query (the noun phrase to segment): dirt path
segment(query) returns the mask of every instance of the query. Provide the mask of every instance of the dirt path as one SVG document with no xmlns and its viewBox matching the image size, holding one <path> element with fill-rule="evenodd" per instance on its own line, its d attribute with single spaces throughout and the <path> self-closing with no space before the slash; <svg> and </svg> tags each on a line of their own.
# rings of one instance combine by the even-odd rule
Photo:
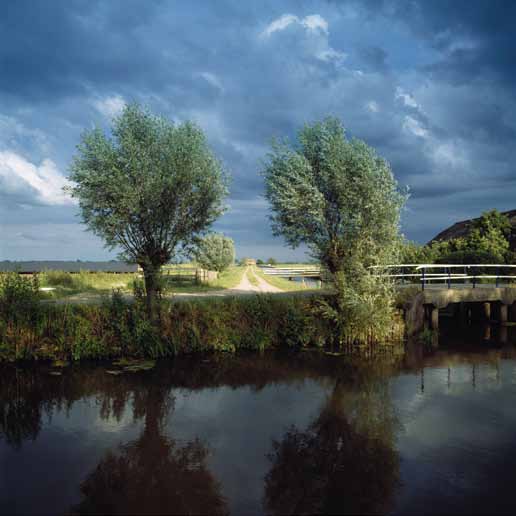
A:
<svg viewBox="0 0 516 516">
<path fill-rule="evenodd" d="M 219 291 L 214 291 L 203 293 L 186 293 L 174 294 L 174 297 L 210 297 L 217 296 L 248 295 L 252 293 L 279 293 L 284 291 L 270 284 L 266 281 L 255 274 L 251 267 L 247 267 L 243 275 L 241 280 L 237 286 L 227 289 Z M 250 282 L 250 277 L 255 279 L 256 285 Z"/>
<path fill-rule="evenodd" d="M 256 291 L 264 293 L 276 293 L 283 292 L 283 290 L 277 287 L 272 285 L 265 280 L 259 276 L 255 274 L 254 270 L 250 269 L 246 273 L 246 277 L 248 272 L 258 283 L 257 287 L 253 285 L 253 286 Z"/>
<path fill-rule="evenodd" d="M 260 292 L 259 288 L 251 283 L 248 276 L 250 269 L 248 266 L 245 271 L 239 284 L 236 286 L 229 289 L 233 294 L 237 292 Z"/>
</svg>

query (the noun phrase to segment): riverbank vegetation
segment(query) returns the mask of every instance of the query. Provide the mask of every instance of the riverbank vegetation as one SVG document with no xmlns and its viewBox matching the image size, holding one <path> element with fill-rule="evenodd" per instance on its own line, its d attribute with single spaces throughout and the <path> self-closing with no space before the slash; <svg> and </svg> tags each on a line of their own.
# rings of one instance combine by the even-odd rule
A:
<svg viewBox="0 0 516 516">
<path fill-rule="evenodd" d="M 142 357 L 159 358 L 199 352 L 233 352 L 243 350 L 289 349 L 330 346 L 334 349 L 356 344 L 353 334 L 335 330 L 335 325 L 330 321 L 320 317 L 318 311 L 322 297 L 286 295 L 260 295 L 204 299 L 176 302 L 163 299 L 158 303 L 159 309 L 152 319 L 148 315 L 143 292 L 136 289 L 134 302 L 129 302 L 116 292 L 99 304 L 89 305 L 68 304 L 60 305 L 41 303 L 37 275 L 30 279 L 13 273 L 2 277 L 0 288 L 0 358 L 8 361 L 33 359 L 72 360 L 116 358 L 121 357 Z M 402 325 L 391 328 L 391 334 L 385 341 L 399 341 L 402 337 Z"/>
</svg>

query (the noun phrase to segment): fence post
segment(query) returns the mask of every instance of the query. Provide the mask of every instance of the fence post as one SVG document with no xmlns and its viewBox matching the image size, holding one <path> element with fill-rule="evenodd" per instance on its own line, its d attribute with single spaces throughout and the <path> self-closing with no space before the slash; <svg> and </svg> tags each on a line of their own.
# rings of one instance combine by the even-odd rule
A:
<svg viewBox="0 0 516 516">
<path fill-rule="evenodd" d="M 449 266 L 447 269 L 448 275 L 448 289 L 452 288 L 451 287 L 451 276 L 450 276 L 451 274 Z"/>
<path fill-rule="evenodd" d="M 425 288 L 425 269 L 423 266 L 422 271 L 422 279 L 421 277 L 422 285 L 422 290 L 426 289 Z"/>
</svg>

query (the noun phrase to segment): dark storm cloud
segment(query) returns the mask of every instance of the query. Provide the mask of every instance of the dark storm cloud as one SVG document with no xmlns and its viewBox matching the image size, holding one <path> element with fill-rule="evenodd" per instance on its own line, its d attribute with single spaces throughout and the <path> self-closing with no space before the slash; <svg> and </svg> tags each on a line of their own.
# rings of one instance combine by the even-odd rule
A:
<svg viewBox="0 0 516 516">
<path fill-rule="evenodd" d="M 204 129 L 213 148 L 232 174 L 230 210 L 215 227 L 235 237 L 243 255 L 261 247 L 285 256 L 278 241 L 271 237 L 259 171 L 272 137 L 293 137 L 302 124 L 331 114 L 342 119 L 349 135 L 363 138 L 389 161 L 400 183 L 409 185 L 413 194 L 404 217 L 404 230 L 412 239 L 427 240 L 449 223 L 488 208 L 514 209 L 516 146 L 516 55 L 512 41 L 516 2 L 413 1 L 293 1 L 249 3 L 232 0 L 217 2 L 69 1 L 31 2 L 8 0 L 0 3 L 0 220 L 12 240 L 0 249 L 6 258 L 29 257 L 29 240 L 15 236 L 39 234 L 30 225 L 46 226 L 42 233 L 66 239 L 67 228 L 74 233 L 61 258 L 103 257 L 98 241 L 76 231 L 76 208 L 66 202 L 59 190 L 81 131 L 98 124 L 107 129 L 110 119 L 129 100 L 139 101 L 177 122 L 192 118 Z M 37 250 L 41 258 L 57 258 L 55 246 L 48 245 L 45 257 L 43 241 Z M 82 240 L 89 256 L 75 255 Z"/>
<path fill-rule="evenodd" d="M 138 31 L 154 17 L 160 2 L 120 1 L 108 2 L 80 0 L 41 2 L 7 0 L 0 3 L 0 30 L 2 41 L 0 48 L 0 90 L 13 96 L 45 102 L 58 97 L 85 93 L 89 86 L 102 82 L 107 85 L 124 81 L 141 82 L 149 65 L 148 58 L 152 56 L 144 38 L 138 38 Z M 156 77 L 158 70 L 154 70 L 152 76 Z"/>
<path fill-rule="evenodd" d="M 359 50 L 359 55 L 362 61 L 364 68 L 370 70 L 375 71 L 386 72 L 388 67 L 387 63 L 387 59 L 388 55 L 386 51 L 380 47 L 374 46 L 367 46 Z"/>
<path fill-rule="evenodd" d="M 406 21 L 417 37 L 422 37 L 442 53 L 441 59 L 431 67 L 440 77 L 444 76 L 455 82 L 464 82 L 479 79 L 501 80 L 513 86 L 516 79 L 516 55 L 513 42 L 514 24 L 516 20 L 516 3 L 509 0 L 476 1 L 456 0 L 452 2 L 445 0 L 437 0 L 430 2 L 399 2 L 395 13 Z"/>
</svg>

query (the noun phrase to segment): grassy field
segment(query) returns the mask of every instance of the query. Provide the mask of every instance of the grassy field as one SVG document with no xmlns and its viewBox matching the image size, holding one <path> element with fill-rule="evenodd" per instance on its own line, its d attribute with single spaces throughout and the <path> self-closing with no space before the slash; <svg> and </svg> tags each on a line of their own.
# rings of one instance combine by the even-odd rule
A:
<svg viewBox="0 0 516 516">
<path fill-rule="evenodd" d="M 233 265 L 226 270 L 219 274 L 217 279 L 211 280 L 205 283 L 195 283 L 194 276 L 193 274 L 191 279 L 184 278 L 186 279 L 183 281 L 177 281 L 173 280 L 169 282 L 169 286 L 167 290 L 173 293 L 193 293 L 227 289 L 236 287 L 241 280 L 245 270 L 244 266 Z M 191 270 L 196 270 L 193 266 Z"/>
<path fill-rule="evenodd" d="M 115 274 L 111 273 L 97 272 L 92 273 L 86 272 L 82 272 L 73 274 L 63 271 L 47 271 L 39 274 L 40 284 L 42 288 L 52 288 L 53 290 L 46 292 L 46 296 L 50 298 L 57 298 L 64 297 L 84 292 L 93 293 L 108 293 L 115 289 L 119 289 L 123 291 L 130 291 L 132 283 L 137 278 L 137 274 L 133 273 Z"/>
<path fill-rule="evenodd" d="M 210 282 L 210 286 L 219 289 L 224 289 L 233 288 L 237 286 L 241 281 L 246 268 L 243 266 L 234 265 L 229 267 L 226 271 L 220 273 L 218 279 Z"/>
<path fill-rule="evenodd" d="M 270 284 L 281 289 L 285 291 L 313 290 L 316 290 L 312 287 L 309 287 L 301 282 L 295 281 L 290 281 L 286 278 L 264 274 L 258 266 L 254 268 L 256 274 Z"/>
<path fill-rule="evenodd" d="M 128 294 L 132 293 L 134 281 L 142 281 L 142 276 L 136 273 L 118 274 L 98 272 L 91 273 L 83 272 L 73 274 L 63 271 L 47 271 L 39 275 L 40 286 L 45 289 L 49 288 L 53 290 L 44 290 L 44 296 L 48 299 L 57 299 L 84 294 L 91 296 L 107 294 L 116 289 Z M 243 266 L 232 266 L 220 274 L 217 279 L 204 283 L 195 283 L 195 267 L 188 264 L 179 266 L 169 265 L 164 267 L 164 294 L 183 293 L 202 293 L 221 290 L 236 287 L 241 280 L 245 270 Z M 173 275 L 168 276 L 167 272 L 175 272 L 178 268 L 186 274 L 177 276 Z"/>
<path fill-rule="evenodd" d="M 135 281 L 143 282 L 142 274 L 132 273 L 117 274 L 101 272 L 82 272 L 73 274 L 63 271 L 47 271 L 39 274 L 39 280 L 42 288 L 52 290 L 43 290 L 43 296 L 47 299 L 61 299 L 71 297 L 79 299 L 86 297 L 93 300 L 103 295 L 109 294 L 114 290 L 118 290 L 127 295 L 131 295 L 133 291 L 133 285 Z M 168 264 L 163 269 L 164 295 L 206 293 L 219 291 L 236 287 L 240 282 L 246 270 L 246 266 L 233 265 L 219 275 L 217 279 L 201 283 L 196 282 L 195 275 L 196 268 L 194 264 L 184 264 L 176 265 Z M 298 282 L 275 276 L 264 275 L 260 268 L 254 267 L 254 273 L 269 283 L 287 292 L 310 290 L 314 289 Z M 258 281 L 253 273 L 247 276 L 252 285 L 258 285 Z M 287 268 L 293 265 L 287 263 Z"/>
</svg>

